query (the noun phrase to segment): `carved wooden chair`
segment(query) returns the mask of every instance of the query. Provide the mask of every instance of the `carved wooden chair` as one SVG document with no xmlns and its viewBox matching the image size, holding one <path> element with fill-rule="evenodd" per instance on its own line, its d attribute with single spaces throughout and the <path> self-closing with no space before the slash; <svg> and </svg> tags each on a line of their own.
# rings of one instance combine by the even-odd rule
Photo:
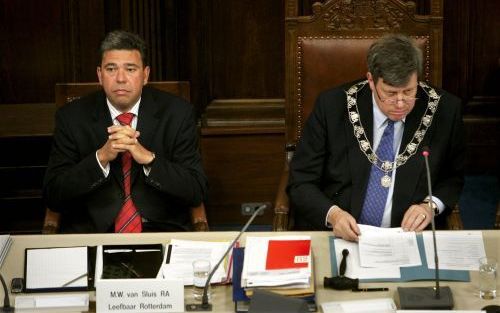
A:
<svg viewBox="0 0 500 313">
<path fill-rule="evenodd" d="M 367 71 L 366 56 L 367 51 L 372 42 L 388 33 L 404 33 L 415 39 L 423 52 L 424 60 L 424 79 L 436 86 L 441 86 L 442 68 L 442 0 L 430 0 L 430 15 L 416 15 L 415 3 L 396 0 L 328 0 L 323 3 L 313 3 L 311 16 L 298 16 L 299 5 L 296 0 L 285 0 L 285 66 L 286 158 L 283 174 L 281 178 L 275 203 L 275 212 L 273 226 L 274 231 L 290 230 L 294 225 L 285 189 L 288 179 L 288 164 L 295 149 L 295 144 L 300 137 L 304 123 L 312 110 L 316 98 L 321 91 L 365 76 Z M 451 216 L 448 227 L 454 229 L 462 229 L 463 227 L 456 207 Z"/>
<path fill-rule="evenodd" d="M 56 84 L 55 89 L 55 103 L 57 108 L 58 108 L 73 100 L 90 93 L 98 90 L 102 87 L 97 83 L 78 83 Z M 190 102 L 190 87 L 189 82 L 183 81 L 163 81 L 161 82 L 149 82 L 148 85 L 157 89 L 171 93 L 180 97 Z M 195 231 L 208 231 L 209 229 L 204 205 L 203 203 L 199 206 L 191 208 L 191 222 Z M 44 234 L 50 234 L 57 233 L 59 230 L 61 217 L 59 213 L 53 211 L 46 207 L 46 212 L 42 232 Z"/>
</svg>

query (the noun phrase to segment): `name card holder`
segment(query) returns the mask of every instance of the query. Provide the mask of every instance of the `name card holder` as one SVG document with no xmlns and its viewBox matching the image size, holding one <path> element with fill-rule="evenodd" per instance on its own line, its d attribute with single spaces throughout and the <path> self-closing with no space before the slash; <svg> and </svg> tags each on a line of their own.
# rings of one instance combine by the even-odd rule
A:
<svg viewBox="0 0 500 313">
<path fill-rule="evenodd" d="M 139 312 L 184 312 L 184 286 L 182 280 L 177 280 L 158 278 L 142 278 L 106 279 L 102 278 L 103 268 L 103 246 L 98 246 L 97 250 L 96 265 L 96 277 L 95 281 L 96 293 L 96 304 L 97 312 L 128 312 L 132 313 Z"/>
</svg>

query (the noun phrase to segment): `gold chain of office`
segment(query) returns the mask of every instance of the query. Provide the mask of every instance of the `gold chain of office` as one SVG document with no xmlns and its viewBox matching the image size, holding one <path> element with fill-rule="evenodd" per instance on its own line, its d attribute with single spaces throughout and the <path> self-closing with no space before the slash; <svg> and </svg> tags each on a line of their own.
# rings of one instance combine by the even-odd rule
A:
<svg viewBox="0 0 500 313">
<path fill-rule="evenodd" d="M 415 132 L 411 141 L 406 146 L 403 152 L 397 155 L 395 161 L 381 160 L 373 150 L 362 125 L 357 104 L 357 93 L 368 83 L 367 79 L 351 86 L 346 92 L 347 98 L 347 107 L 349 119 L 353 127 L 354 134 L 361 150 L 370 162 L 385 173 L 381 179 L 381 185 L 387 189 L 391 184 L 391 178 L 388 174 L 404 164 L 417 152 L 418 148 L 431 124 L 439 103 L 440 97 L 435 90 L 424 82 L 419 82 L 420 87 L 422 88 L 429 98 L 426 110 L 421 119 L 419 126 Z"/>
</svg>

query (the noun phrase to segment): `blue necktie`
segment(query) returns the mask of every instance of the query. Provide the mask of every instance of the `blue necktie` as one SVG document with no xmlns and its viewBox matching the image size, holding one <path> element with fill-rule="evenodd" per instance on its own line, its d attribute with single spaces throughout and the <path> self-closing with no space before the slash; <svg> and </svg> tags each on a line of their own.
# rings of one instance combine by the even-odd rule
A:
<svg viewBox="0 0 500 313">
<path fill-rule="evenodd" d="M 383 187 L 381 183 L 381 178 L 386 174 L 376 166 L 372 165 L 367 189 L 359 223 L 376 226 L 381 226 L 382 219 L 389 189 L 388 187 Z M 379 160 L 393 162 L 394 160 L 394 149 L 393 145 L 394 139 L 394 122 L 390 120 L 387 120 L 387 125 L 385 129 L 376 152 Z M 392 172 L 386 173 L 391 177 Z"/>
</svg>

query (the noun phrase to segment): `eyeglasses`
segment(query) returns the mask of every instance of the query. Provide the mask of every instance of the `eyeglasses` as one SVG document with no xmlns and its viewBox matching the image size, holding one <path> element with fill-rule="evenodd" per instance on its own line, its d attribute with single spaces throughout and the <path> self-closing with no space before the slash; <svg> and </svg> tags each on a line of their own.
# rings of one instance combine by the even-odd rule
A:
<svg viewBox="0 0 500 313">
<path fill-rule="evenodd" d="M 383 98 L 380 97 L 379 93 L 375 87 L 375 89 L 378 99 L 386 104 L 393 105 L 401 101 L 406 104 L 411 104 L 415 102 L 415 101 L 419 99 L 415 97 L 402 96 L 402 97 L 400 100 L 397 95 L 391 97 Z"/>
</svg>

